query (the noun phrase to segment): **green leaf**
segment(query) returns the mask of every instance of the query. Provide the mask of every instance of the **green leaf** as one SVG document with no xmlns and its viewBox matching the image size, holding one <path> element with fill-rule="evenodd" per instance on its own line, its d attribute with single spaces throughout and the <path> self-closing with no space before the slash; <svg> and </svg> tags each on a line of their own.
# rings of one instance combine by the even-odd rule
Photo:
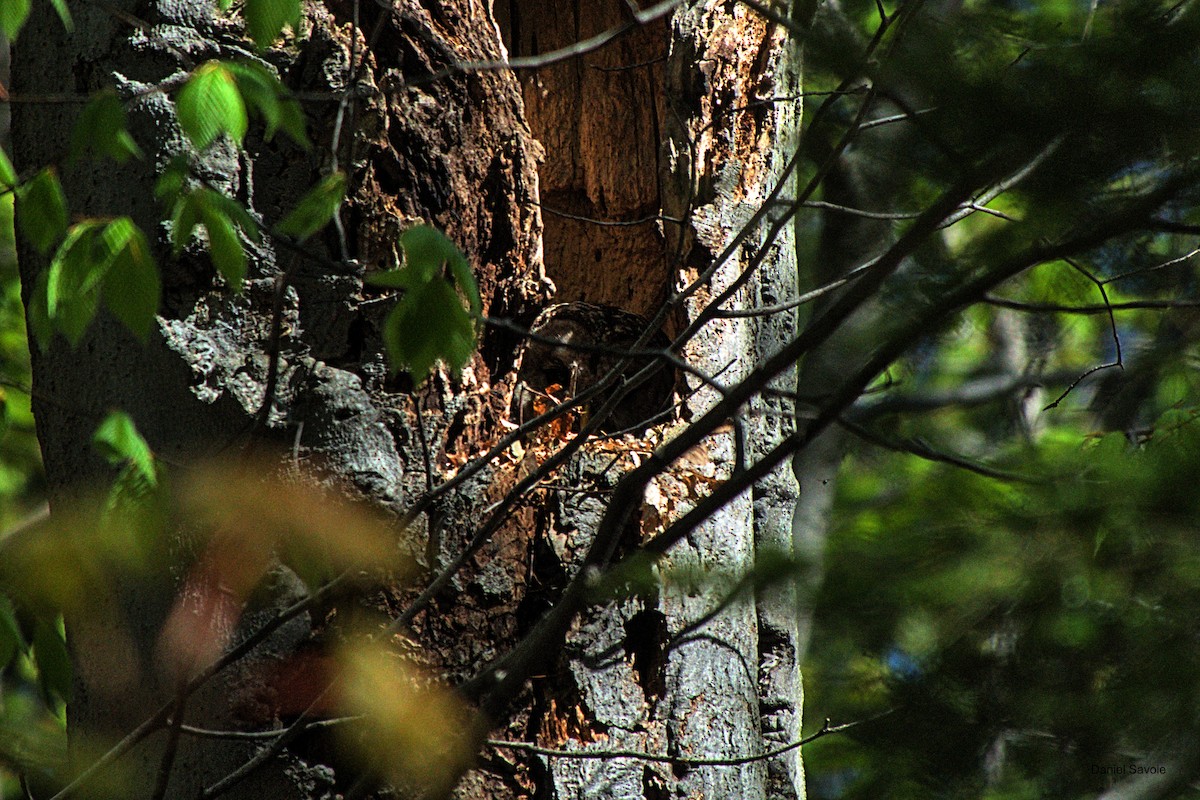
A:
<svg viewBox="0 0 1200 800">
<path fill-rule="evenodd" d="M 211 205 L 206 204 L 200 210 L 200 215 L 207 232 L 210 254 L 214 265 L 235 292 L 240 292 L 246 269 L 246 256 L 236 228 L 229 217 Z"/>
<path fill-rule="evenodd" d="M 124 412 L 114 411 L 109 413 L 94 433 L 92 440 L 93 444 L 111 465 L 123 467 L 128 466 L 152 486 L 157 484 L 157 468 L 151 448 L 138 431 L 131 417 Z"/>
<path fill-rule="evenodd" d="M 173 206 L 183 193 L 184 189 L 187 185 L 188 169 L 186 157 L 177 156 L 169 162 L 156 182 L 154 192 L 157 199 L 166 204 Z"/>
<path fill-rule="evenodd" d="M 72 345 L 78 344 L 84 332 L 94 317 L 99 303 L 100 285 L 111 259 L 111 254 L 104 253 L 97 234 L 103 226 L 101 222 L 89 221 L 73 226 L 51 260 L 47 281 L 46 296 L 47 316 L 54 329 L 63 333 Z"/>
<path fill-rule="evenodd" d="M 90 151 L 100 157 L 109 157 L 122 164 L 131 157 L 141 159 L 145 156 L 128 131 L 126 111 L 115 93 L 112 89 L 97 92 L 84 108 L 73 130 L 71 150 L 71 157 L 74 161 Z"/>
<path fill-rule="evenodd" d="M 72 669 L 61 625 L 39 620 L 34 626 L 33 650 L 39 673 L 40 682 L 48 699 L 55 696 L 65 702 L 70 699 L 72 682 Z"/>
<path fill-rule="evenodd" d="M 422 283 L 429 281 L 445 263 L 453 259 L 462 257 L 457 248 L 444 234 L 427 225 L 420 225 L 409 229 L 400 236 L 399 243 L 405 255 L 404 264 L 406 268 L 414 270 Z"/>
<path fill-rule="evenodd" d="M 172 211 L 171 232 L 173 254 L 177 258 L 189 241 L 194 230 L 199 221 L 198 204 L 193 193 L 178 198 Z"/>
<path fill-rule="evenodd" d="M 15 40 L 21 28 L 27 19 L 31 6 L 30 0 L 4 0 L 0 5 L 0 33 L 11 39 Z"/>
<path fill-rule="evenodd" d="M 270 140 L 279 126 L 281 115 L 281 105 L 280 98 L 283 93 L 283 88 L 276 77 L 264 65 L 251 62 L 238 62 L 227 65 L 237 81 L 238 87 L 247 106 L 256 111 L 263 117 L 266 127 L 264 138 Z"/>
<path fill-rule="evenodd" d="M 262 64 L 251 62 L 236 62 L 227 65 L 237 81 L 238 87 L 247 106 L 261 115 L 265 123 L 264 139 L 270 141 L 278 130 L 282 129 L 298 144 L 307 149 L 311 146 L 306 133 L 303 113 L 298 102 L 291 96 L 274 72 Z"/>
<path fill-rule="evenodd" d="M 49 0 L 52 6 L 58 15 L 65 30 L 69 33 L 74 31 L 74 27 L 73 20 L 65 0 Z"/>
<path fill-rule="evenodd" d="M 399 239 L 404 253 L 404 264 L 401 269 L 375 275 L 368 280 L 373 284 L 404 289 L 404 294 L 386 320 L 383 335 L 393 369 L 407 369 L 418 384 L 426 379 L 439 360 L 456 372 L 466 364 L 476 348 L 476 331 L 472 314 L 478 315 L 481 308 L 480 295 L 466 258 L 444 234 L 428 226 L 417 226 L 406 231 Z M 466 297 L 469 310 L 463 306 L 460 293 Z"/>
<path fill-rule="evenodd" d="M 387 288 L 408 289 L 414 282 L 414 274 L 412 270 L 401 269 L 385 271 L 371 274 L 366 276 L 365 281 L 370 284 Z"/>
<path fill-rule="evenodd" d="M 295 207 L 279 224 L 278 229 L 280 233 L 291 236 L 300 241 L 304 241 L 324 227 L 336 214 L 344 199 L 347 182 L 346 176 L 339 172 L 324 178 L 299 201 Z"/>
<path fill-rule="evenodd" d="M 0 189 L 7 190 L 11 190 L 15 188 L 18 182 L 17 174 L 11 162 L 2 148 L 0 148 Z"/>
<path fill-rule="evenodd" d="M 280 121 L 279 126 L 293 141 L 306 150 L 312 149 L 312 144 L 307 135 L 305 117 L 299 102 L 293 98 L 289 97 L 281 100 L 280 111 Z"/>
<path fill-rule="evenodd" d="M 256 221 L 240 203 L 206 187 L 200 187 L 183 195 L 176 200 L 172 213 L 171 229 L 173 249 L 176 255 L 186 246 L 196 226 L 201 224 L 206 228 L 210 255 L 218 271 L 236 292 L 240 292 L 246 269 L 247 258 L 238 231 L 239 227 L 250 241 L 261 242 L 261 232 Z"/>
<path fill-rule="evenodd" d="M 406 292 L 385 321 L 383 336 L 393 368 L 405 368 L 410 372 L 415 382 L 420 383 L 426 379 L 438 361 L 444 362 L 453 370 L 458 370 L 467 363 L 475 349 L 475 329 L 473 320 L 463 307 L 458 295 L 450 284 L 440 279 L 428 282 Z"/>
<path fill-rule="evenodd" d="M 447 263 L 451 274 L 457 287 L 467 298 L 469 307 L 473 314 L 478 315 L 482 312 L 481 296 L 469 264 L 464 256 L 456 249 L 456 256 L 449 259 Z"/>
<path fill-rule="evenodd" d="M 45 281 L 44 321 L 38 291 L 31 306 L 31 320 L 38 339 L 45 343 L 47 326 L 64 334 L 73 345 L 77 344 L 96 313 L 102 294 L 113 315 L 137 335 L 144 338 L 151 328 L 161 292 L 160 282 L 145 235 L 127 216 L 108 222 L 91 220 L 73 226 L 53 257 Z"/>
<path fill-rule="evenodd" d="M 161 295 L 161 281 L 145 235 L 128 217 L 122 217 L 109 224 L 104 234 L 119 243 L 104 281 L 103 296 L 105 304 L 113 315 L 137 336 L 144 340 L 153 326 Z"/>
<path fill-rule="evenodd" d="M 206 62 L 197 68 L 178 95 L 176 106 L 178 118 L 181 127 L 197 149 L 202 150 L 209 146 L 222 133 L 226 133 L 236 142 L 242 142 L 248 127 L 246 107 L 233 75 L 225 64 L 215 60 Z"/>
<path fill-rule="evenodd" d="M 261 242 L 261 233 L 258 223 L 241 203 L 218 192 L 205 188 L 203 196 L 206 204 L 231 220 L 252 241 L 256 243 Z"/>
<path fill-rule="evenodd" d="M 261 48 L 269 46 L 280 33 L 285 25 L 289 25 L 294 29 L 298 27 L 300 19 L 300 0 L 247 0 L 245 7 L 245 14 L 247 31 L 256 44 Z"/>
<path fill-rule="evenodd" d="M 17 190 L 17 220 L 23 234 L 36 249 L 43 253 L 48 252 L 66 231 L 68 220 L 66 201 L 59 181 L 52 168 L 46 168 Z"/>
<path fill-rule="evenodd" d="M 0 673 L 11 663 L 14 656 L 21 650 L 25 649 L 25 644 L 15 614 L 11 601 L 6 597 L 0 595 Z"/>
</svg>

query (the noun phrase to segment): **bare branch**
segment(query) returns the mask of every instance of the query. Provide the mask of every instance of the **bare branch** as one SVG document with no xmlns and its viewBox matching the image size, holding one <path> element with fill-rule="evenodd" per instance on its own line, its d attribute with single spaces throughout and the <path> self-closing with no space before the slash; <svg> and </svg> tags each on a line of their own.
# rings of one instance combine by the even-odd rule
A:
<svg viewBox="0 0 1200 800">
<path fill-rule="evenodd" d="M 1006 482 L 1039 483 L 1040 479 L 1026 475 L 997 469 L 960 456 L 937 450 L 922 441 L 915 439 L 895 440 L 889 439 L 842 416 L 838 423 L 861 439 L 874 445 L 888 450 L 910 454 L 929 461 L 948 464 L 982 476 Z"/>
<path fill-rule="evenodd" d="M 826 736 L 847 731 L 860 725 L 875 721 L 893 712 L 889 710 L 875 716 L 853 722 L 834 725 L 827 719 L 820 730 L 800 739 L 756 755 L 721 757 L 693 758 L 663 755 L 635 750 L 613 749 L 568 750 L 543 747 L 524 742 L 501 740 L 487 740 L 486 744 L 490 747 L 530 753 L 552 758 L 586 760 L 600 760 L 633 759 L 647 762 L 668 764 L 679 767 L 739 766 L 773 758 L 801 747 Z"/>
<path fill-rule="evenodd" d="M 1031 313 L 1068 313 L 1089 315 L 1123 311 L 1166 309 L 1190 309 L 1200 307 L 1200 300 L 1146 300 L 1126 301 L 1112 304 L 1074 305 L 1018 301 L 989 294 L 983 298 L 983 302 L 1000 307 Z"/>
<path fill-rule="evenodd" d="M 1042 410 L 1047 410 L 1055 408 L 1087 377 L 1099 371 L 1110 368 L 1124 368 L 1120 338 L 1107 292 L 1103 281 L 1097 278 L 1084 268 L 1076 261 L 1070 258 L 1063 258 L 1069 265 L 1096 285 L 1101 295 L 1109 319 L 1111 332 L 1115 348 L 1115 361 L 1092 367 L 1083 373 L 1057 398 Z"/>
</svg>

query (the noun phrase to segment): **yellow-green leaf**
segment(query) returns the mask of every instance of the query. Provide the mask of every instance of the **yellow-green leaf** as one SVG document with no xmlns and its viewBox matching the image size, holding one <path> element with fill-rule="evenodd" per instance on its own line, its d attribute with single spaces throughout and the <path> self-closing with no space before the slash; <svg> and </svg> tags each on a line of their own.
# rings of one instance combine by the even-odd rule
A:
<svg viewBox="0 0 1200 800">
<path fill-rule="evenodd" d="M 197 68 L 178 95 L 176 109 L 180 125 L 197 149 L 205 149 L 222 133 L 229 135 L 234 141 L 241 143 L 249 126 L 245 104 L 234 76 L 227 66 L 218 61 L 208 61 Z"/>
</svg>

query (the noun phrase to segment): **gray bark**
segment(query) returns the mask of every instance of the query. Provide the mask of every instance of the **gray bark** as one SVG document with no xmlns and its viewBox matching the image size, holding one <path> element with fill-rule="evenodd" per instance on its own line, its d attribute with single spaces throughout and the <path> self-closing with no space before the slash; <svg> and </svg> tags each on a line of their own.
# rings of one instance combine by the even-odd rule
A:
<svg viewBox="0 0 1200 800">
<path fill-rule="evenodd" d="M 798 282 L 792 224 L 775 225 L 778 215 L 768 214 L 739 246 L 735 241 L 778 186 L 783 198 L 794 193 L 794 179 L 784 175 L 797 146 L 802 102 L 797 99 L 801 64 L 799 44 L 790 33 L 714 3 L 696 3 L 676 16 L 669 96 L 678 99 L 672 118 L 678 122 L 670 140 L 672 180 L 664 204 L 670 216 L 692 215 L 692 228 L 684 233 L 684 262 L 694 268 L 679 270 L 678 285 L 685 285 L 723 253 L 730 254 L 696 295 L 687 301 L 687 317 L 695 320 L 718 295 L 742 283 L 722 306 L 735 311 L 779 304 L 796 297 Z M 740 600 L 694 632 L 670 656 L 679 676 L 672 704 L 687 711 L 679 717 L 679 737 L 689 751 L 718 753 L 767 749 L 799 739 L 802 695 L 799 674 L 794 586 L 786 581 Z M 789 520 L 799 488 L 785 466 L 759 481 L 750 494 L 718 511 L 708 523 L 673 551 L 672 560 L 695 560 L 743 574 L 753 571 L 758 551 L 792 554 Z M 723 384 L 731 386 L 796 335 L 795 309 L 770 315 L 712 320 L 688 344 L 689 361 Z M 738 454 L 734 433 L 716 434 L 708 452 L 722 478 L 762 456 L 794 431 L 795 408 L 786 395 L 794 390 L 796 374 L 789 369 L 771 385 L 785 394 L 758 396 L 735 422 L 744 436 L 744 453 Z M 717 796 L 804 797 L 799 749 L 775 758 L 701 779 Z M 765 96 L 775 97 L 758 121 L 766 143 L 746 141 L 742 127 L 747 122 L 736 109 Z M 689 413 L 697 418 L 720 397 L 715 390 L 689 378 Z M 678 597 L 668 614 L 673 627 L 689 624 L 712 607 Z M 722 703 L 705 710 L 695 699 L 712 697 L 715 675 L 730 683 Z M 733 30 L 753 44 L 735 56 L 722 49 Z M 792 18 L 807 23 L 805 4 L 798 4 Z M 756 49 L 770 54 L 763 64 L 750 63 Z"/>
</svg>

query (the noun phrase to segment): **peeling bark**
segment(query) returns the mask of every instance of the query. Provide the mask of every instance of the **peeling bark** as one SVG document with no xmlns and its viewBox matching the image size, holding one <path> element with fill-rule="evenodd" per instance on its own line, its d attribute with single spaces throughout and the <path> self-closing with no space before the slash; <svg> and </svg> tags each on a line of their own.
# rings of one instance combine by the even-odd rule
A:
<svg viewBox="0 0 1200 800">
<path fill-rule="evenodd" d="M 690 214 L 691 230 L 686 232 L 679 286 L 688 285 L 726 251 L 783 177 L 787 160 L 794 154 L 799 123 L 799 54 L 784 32 L 741 6 L 699 2 L 675 17 L 669 95 L 677 100 L 669 142 L 672 167 L 666 212 L 670 217 Z M 680 649 L 679 663 L 711 663 L 739 692 L 711 728 L 691 725 L 680 728 L 690 749 L 710 752 L 747 751 L 795 741 L 800 729 L 800 686 L 795 641 L 795 606 L 791 589 L 783 585 L 728 610 L 710 624 L 714 638 Z M 742 309 L 777 304 L 797 295 L 795 252 L 790 223 L 771 236 L 770 214 L 687 303 L 687 316 L 694 320 L 722 293 L 734 289 L 724 307 Z M 710 521 L 714 539 L 689 542 L 700 554 L 721 553 L 725 567 L 748 572 L 753 566 L 756 547 L 791 553 L 788 519 L 797 494 L 797 485 L 786 469 L 778 469 L 756 486 L 751 499 L 728 504 Z M 713 320 L 690 342 L 687 353 L 690 361 L 730 386 L 795 335 L 794 311 L 769 316 Z M 798 750 L 739 771 L 740 785 L 727 788 L 739 796 L 803 797 L 803 783 Z M 758 399 L 745 410 L 746 459 L 754 459 L 791 432 L 795 413 L 789 401 Z M 689 693 L 712 692 L 704 678 L 682 670 L 674 686 L 681 702 Z M 694 383 L 689 411 L 696 416 L 718 399 L 714 391 Z M 732 434 L 716 458 L 724 471 L 735 468 Z M 774 385 L 788 392 L 794 386 L 795 374 L 788 371 Z M 678 612 L 685 620 L 699 611 L 684 604 Z"/>
</svg>

